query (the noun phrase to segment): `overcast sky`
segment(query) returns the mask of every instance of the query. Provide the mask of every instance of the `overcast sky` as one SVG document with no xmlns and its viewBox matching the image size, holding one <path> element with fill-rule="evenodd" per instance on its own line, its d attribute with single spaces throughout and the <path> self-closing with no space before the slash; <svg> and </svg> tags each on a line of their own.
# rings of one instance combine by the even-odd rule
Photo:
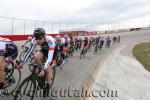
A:
<svg viewBox="0 0 150 100">
<path fill-rule="evenodd" d="M 150 0 L 0 0 L 0 16 L 10 17 L 21 18 L 37 20 L 41 20 L 58 21 L 72 21 L 95 22 L 105 22 L 116 21 L 134 18 L 150 17 Z"/>
</svg>

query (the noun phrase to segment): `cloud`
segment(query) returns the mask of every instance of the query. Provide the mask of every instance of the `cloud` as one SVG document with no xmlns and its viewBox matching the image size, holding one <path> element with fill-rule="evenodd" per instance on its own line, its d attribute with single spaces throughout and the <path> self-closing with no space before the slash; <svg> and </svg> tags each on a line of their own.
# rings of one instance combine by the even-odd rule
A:
<svg viewBox="0 0 150 100">
<path fill-rule="evenodd" d="M 1 0 L 0 6 L 1 6 L 0 12 L 0 16 L 10 17 L 14 18 L 18 18 L 29 19 L 47 21 L 54 22 L 73 22 L 78 24 L 83 23 L 95 23 L 95 26 L 97 23 L 112 22 L 117 22 L 125 20 L 134 19 L 144 20 L 142 19 L 146 18 L 146 19 L 150 17 L 150 0 L 99 0 Z M 11 32 L 11 21 L 4 21 L 8 19 L 0 18 L 0 24 L 1 28 L 4 27 L 4 28 L 0 30 L 1 33 L 1 30 L 5 32 L 8 30 Z M 18 30 L 17 27 L 21 29 L 21 25 L 16 23 L 22 23 L 22 27 L 23 26 L 23 22 L 24 21 L 15 23 L 16 25 L 15 29 Z M 35 22 L 32 22 L 30 26 L 34 29 L 34 26 Z M 64 26 L 62 27 L 67 27 L 67 23 L 62 25 Z M 48 28 L 51 27 L 50 22 Z M 58 27 L 61 25 L 54 25 Z M 9 29 L 6 29 L 8 27 L 9 25 Z M 19 31 L 23 32 L 23 30 Z"/>
<path fill-rule="evenodd" d="M 120 0 L 115 0 L 107 1 L 109 0 L 105 1 L 107 0 L 103 1 L 96 1 L 98 2 L 94 4 L 96 5 L 92 5 L 81 10 L 80 9 L 80 13 L 82 13 L 82 16 L 85 16 L 85 18 L 94 19 L 91 21 L 97 21 L 101 22 L 104 21 L 108 22 L 106 21 L 120 20 L 134 18 L 139 17 L 148 16 L 150 12 L 149 10 L 150 2 L 149 0 L 138 0 L 134 1 L 128 0 L 124 1 Z"/>
<path fill-rule="evenodd" d="M 147 9 L 150 5 L 150 1 L 148 0 L 128 0 L 124 1 L 120 0 L 10 0 L 1 0 L 1 5 L 0 3 L 1 8 L 0 10 L 1 16 L 16 17 L 30 19 L 41 20 L 60 21 L 81 21 L 85 22 L 92 21 L 108 21 L 117 20 L 136 17 L 139 16 L 139 17 L 144 15 L 145 16 L 149 14 L 149 10 L 144 11 L 146 7 Z"/>
</svg>

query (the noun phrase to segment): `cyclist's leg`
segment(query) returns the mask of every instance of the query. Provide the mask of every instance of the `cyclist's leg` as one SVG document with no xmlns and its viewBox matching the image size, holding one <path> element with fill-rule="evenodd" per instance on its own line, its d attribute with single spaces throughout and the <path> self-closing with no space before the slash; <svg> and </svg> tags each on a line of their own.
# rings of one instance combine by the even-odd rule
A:
<svg viewBox="0 0 150 100">
<path fill-rule="evenodd" d="M 63 46 L 62 49 L 62 57 L 64 61 L 65 59 L 66 52 L 65 54 L 66 50 L 67 51 L 65 46 Z"/>
<path fill-rule="evenodd" d="M 68 61 L 68 55 L 69 51 L 68 47 L 64 47 L 64 56 L 66 61 Z"/>
<path fill-rule="evenodd" d="M 39 51 L 38 50 L 35 54 L 35 63 L 39 65 L 43 64 L 42 63 L 43 57 L 43 53 Z"/>
<path fill-rule="evenodd" d="M 85 55 L 87 52 L 87 46 L 84 46 L 83 53 L 84 58 L 85 56 Z"/>
<path fill-rule="evenodd" d="M 43 60 L 44 62 L 46 58 L 44 60 L 44 56 L 42 52 L 40 51 L 38 51 L 35 55 L 35 63 L 39 65 L 42 65 L 43 64 Z M 45 70 L 46 74 L 45 72 L 46 76 L 46 79 L 49 85 L 50 83 L 51 85 L 51 81 L 52 71 L 52 67 L 49 65 L 47 69 Z"/>
<path fill-rule="evenodd" d="M 0 56 L 0 89 L 3 89 L 3 87 L 5 80 L 5 71 L 4 73 L 5 68 L 5 64 L 4 57 L 2 56 Z"/>
<path fill-rule="evenodd" d="M 46 70 L 46 79 L 49 85 L 51 84 L 52 80 L 52 66 L 50 64 Z"/>
</svg>

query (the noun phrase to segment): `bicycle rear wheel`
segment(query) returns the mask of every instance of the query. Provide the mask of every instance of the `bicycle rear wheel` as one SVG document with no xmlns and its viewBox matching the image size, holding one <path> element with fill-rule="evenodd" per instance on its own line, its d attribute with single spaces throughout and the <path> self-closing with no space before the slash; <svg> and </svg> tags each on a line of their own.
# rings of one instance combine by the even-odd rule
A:
<svg viewBox="0 0 150 100">
<path fill-rule="evenodd" d="M 99 48 L 97 47 L 99 46 L 95 45 L 94 54 L 96 54 L 98 50 L 97 49 Z"/>
<path fill-rule="evenodd" d="M 80 53 L 80 58 L 81 60 L 83 53 L 84 55 L 84 50 L 82 49 Z"/>
<path fill-rule="evenodd" d="M 11 63 L 9 66 L 10 69 L 7 68 L 5 71 L 6 71 L 6 75 L 5 79 L 4 88 L 8 90 L 7 91 L 6 95 L 10 95 L 11 94 L 15 91 L 19 84 L 21 79 L 21 71 L 20 70 L 15 68 L 14 65 L 14 63 Z"/>
</svg>

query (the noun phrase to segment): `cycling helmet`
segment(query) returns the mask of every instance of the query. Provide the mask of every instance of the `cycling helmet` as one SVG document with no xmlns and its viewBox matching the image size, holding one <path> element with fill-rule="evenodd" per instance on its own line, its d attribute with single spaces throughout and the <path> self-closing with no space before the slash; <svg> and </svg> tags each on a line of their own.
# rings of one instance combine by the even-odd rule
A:
<svg viewBox="0 0 150 100">
<path fill-rule="evenodd" d="M 55 37 L 56 41 L 61 41 L 61 37 L 62 36 L 58 35 Z"/>
<path fill-rule="evenodd" d="M 88 40 L 88 37 L 85 37 L 85 40 Z"/>
<path fill-rule="evenodd" d="M 68 35 L 64 35 L 64 38 L 67 39 L 68 39 Z"/>
<path fill-rule="evenodd" d="M 33 33 L 36 40 L 40 40 L 44 38 L 45 34 L 45 30 L 42 28 L 36 28 Z"/>
<path fill-rule="evenodd" d="M 73 39 L 73 37 L 68 37 L 71 39 Z"/>
</svg>

